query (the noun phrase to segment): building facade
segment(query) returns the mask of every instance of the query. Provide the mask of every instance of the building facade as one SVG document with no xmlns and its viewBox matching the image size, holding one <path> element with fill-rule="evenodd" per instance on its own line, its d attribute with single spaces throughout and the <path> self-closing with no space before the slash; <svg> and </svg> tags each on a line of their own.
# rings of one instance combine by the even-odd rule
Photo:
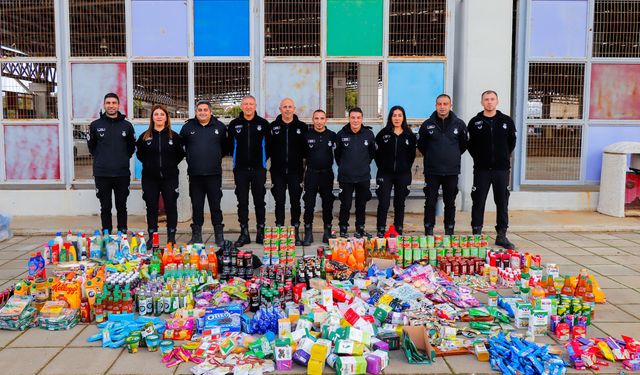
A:
<svg viewBox="0 0 640 375">
<path fill-rule="evenodd" d="M 326 109 L 331 127 L 338 128 L 346 122 L 346 109 L 356 105 L 364 109 L 365 123 L 377 131 L 383 126 L 389 107 L 403 104 L 411 125 L 416 128 L 433 112 L 436 95 L 445 92 L 453 97 L 453 111 L 467 121 L 480 110 L 480 93 L 488 88 L 499 92 L 502 111 L 513 116 L 518 127 L 519 142 L 513 157 L 512 208 L 536 208 L 589 209 L 595 206 L 602 148 L 613 142 L 640 138 L 640 1 L 602 0 L 495 0 L 489 1 L 441 0 L 12 0 L 0 2 L 0 88 L 3 94 L 0 115 L 0 208 L 13 214 L 75 215 L 98 212 L 91 173 L 91 159 L 84 139 L 89 123 L 99 115 L 104 93 L 115 92 L 121 97 L 121 111 L 127 115 L 139 135 L 148 125 L 151 105 L 159 102 L 169 107 L 175 129 L 194 114 L 193 104 L 200 99 L 212 99 L 216 113 L 225 123 L 238 114 L 240 98 L 249 93 L 257 98 L 259 113 L 268 119 L 276 118 L 280 99 L 291 96 L 296 102 L 298 115 L 307 122 L 315 108 Z M 470 210 L 472 161 L 464 156 L 458 208 Z M 133 187 L 129 202 L 131 214 L 145 212 L 139 188 L 140 164 L 131 160 Z M 412 190 L 415 201 L 407 209 L 421 211 L 422 159 L 418 157 L 414 166 Z M 230 159 L 225 161 L 225 208 L 235 207 Z M 188 196 L 182 194 L 180 207 L 188 207 Z"/>
</svg>

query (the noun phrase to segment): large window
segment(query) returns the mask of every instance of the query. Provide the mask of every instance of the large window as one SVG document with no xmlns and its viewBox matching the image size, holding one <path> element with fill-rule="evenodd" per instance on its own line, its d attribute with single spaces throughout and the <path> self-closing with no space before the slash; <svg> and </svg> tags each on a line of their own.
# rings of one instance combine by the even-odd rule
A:
<svg viewBox="0 0 640 375">
<path fill-rule="evenodd" d="M 9 1 L 0 1 L 0 57 L 51 57 L 56 56 L 54 0 L 13 0 Z"/>
<path fill-rule="evenodd" d="M 320 0 L 265 0 L 264 5 L 264 26 L 265 56 L 320 56 Z"/>
<path fill-rule="evenodd" d="M 593 43 L 593 57 L 599 57 L 628 58 L 640 58 L 640 1 L 634 0 L 595 0 Z"/>
<path fill-rule="evenodd" d="M 446 0 L 390 0 L 389 33 L 389 56 L 444 56 L 445 52 L 447 11 Z"/>
<path fill-rule="evenodd" d="M 134 106 L 134 117 L 147 119 L 151 116 L 150 109 L 155 104 L 164 104 L 169 111 L 172 118 L 179 119 L 183 119 L 188 118 L 189 111 L 188 96 L 188 71 L 186 63 L 134 63 L 133 68 Z"/>
<path fill-rule="evenodd" d="M 88 0 L 68 0 L 68 4 L 71 54 L 73 56 L 126 56 L 126 49 L 125 4 L 125 0 L 96 1 Z"/>
</svg>

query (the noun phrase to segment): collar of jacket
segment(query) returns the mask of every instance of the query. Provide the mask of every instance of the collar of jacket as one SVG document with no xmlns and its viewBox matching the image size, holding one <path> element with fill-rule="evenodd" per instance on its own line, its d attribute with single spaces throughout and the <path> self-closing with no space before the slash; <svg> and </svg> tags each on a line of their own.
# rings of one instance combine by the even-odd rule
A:
<svg viewBox="0 0 640 375">
<path fill-rule="evenodd" d="M 372 130 L 371 129 L 371 127 L 369 126 L 362 125 L 358 133 L 353 132 L 352 128 L 351 130 L 351 126 L 348 122 L 342 129 L 350 133 L 351 134 L 357 134 L 361 133 L 366 129 Z"/>
<path fill-rule="evenodd" d="M 442 123 L 446 127 L 457 119 L 457 117 L 453 111 L 450 111 L 448 116 L 444 119 L 442 119 L 438 116 L 437 111 L 434 111 L 430 117 L 430 119 L 435 125 L 440 126 Z"/>
<path fill-rule="evenodd" d="M 280 124 L 285 126 L 290 125 L 299 125 L 300 123 L 298 116 L 295 113 L 291 122 L 289 123 L 285 123 L 282 119 L 282 114 L 278 115 L 274 121 L 275 123 Z"/>
<path fill-rule="evenodd" d="M 101 110 L 100 116 L 102 119 L 113 122 L 117 122 L 121 121 L 125 119 L 125 115 L 118 111 L 118 115 L 114 118 L 107 116 L 106 112 L 102 112 Z"/>
<path fill-rule="evenodd" d="M 190 118 L 185 124 L 185 125 L 190 124 L 197 126 L 203 126 L 198 120 L 197 118 Z M 212 116 L 211 117 L 209 121 L 204 127 L 215 125 L 217 122 L 218 121 L 216 117 Z"/>
</svg>

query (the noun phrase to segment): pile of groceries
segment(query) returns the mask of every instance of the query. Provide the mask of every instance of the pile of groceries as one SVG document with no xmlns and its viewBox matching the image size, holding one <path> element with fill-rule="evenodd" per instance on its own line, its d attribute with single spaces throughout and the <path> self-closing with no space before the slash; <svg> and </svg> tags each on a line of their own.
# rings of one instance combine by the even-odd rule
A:
<svg viewBox="0 0 640 375">
<path fill-rule="evenodd" d="M 546 263 L 541 256 L 521 251 L 490 248 L 485 236 L 400 236 L 384 238 L 331 238 L 327 246 L 310 249 L 295 246 L 293 227 L 266 228 L 263 249 L 238 250 L 229 240 L 220 248 L 203 244 L 161 246 L 155 233 L 149 244 L 143 233 L 58 234 L 27 261 L 28 276 L 0 294 L 0 329 L 14 330 L 39 329 L 54 331 L 67 330 L 79 324 L 95 325 L 95 332 L 88 340 L 98 342 L 105 348 L 126 348 L 131 355 L 142 350 L 158 353 L 156 358 L 168 368 L 189 362 L 193 374 L 257 374 L 275 371 L 303 371 L 316 375 L 331 368 L 340 375 L 381 374 L 394 361 L 428 366 L 440 357 L 473 356 L 480 362 L 489 362 L 493 370 L 508 374 L 564 374 L 569 368 L 599 370 L 618 361 L 628 372 L 640 369 L 640 341 L 628 336 L 587 338 L 590 325 L 597 317 L 597 304 L 607 303 L 595 277 L 583 270 L 577 274 L 564 274 L 556 264 Z M 540 344 L 541 336 L 555 336 L 558 345 Z"/>
</svg>

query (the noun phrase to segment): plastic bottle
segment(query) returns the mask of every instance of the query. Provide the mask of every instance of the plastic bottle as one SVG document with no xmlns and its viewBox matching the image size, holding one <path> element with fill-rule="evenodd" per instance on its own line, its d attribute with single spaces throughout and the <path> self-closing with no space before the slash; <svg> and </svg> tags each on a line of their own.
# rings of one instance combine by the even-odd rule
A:
<svg viewBox="0 0 640 375">
<path fill-rule="evenodd" d="M 131 251 L 131 247 L 126 234 L 125 233 L 122 237 L 122 240 L 120 244 L 120 250 L 123 255 L 128 255 L 132 253 Z"/>
<path fill-rule="evenodd" d="M 538 280 L 535 285 L 535 286 L 531 291 L 531 300 L 532 304 L 535 304 L 535 300 L 539 298 L 544 298 L 545 296 L 545 290 L 542 286 L 542 281 Z"/>
<path fill-rule="evenodd" d="M 139 232 L 138 235 L 138 250 L 137 248 L 138 253 L 142 254 L 146 254 L 147 252 L 147 247 L 146 240 L 145 240 L 143 232 Z"/>
<path fill-rule="evenodd" d="M 102 297 L 101 295 L 97 297 L 96 302 L 94 309 L 95 313 L 95 319 L 96 323 L 101 323 L 105 321 L 104 310 L 102 301 Z"/>
<path fill-rule="evenodd" d="M 354 255 L 356 263 L 356 269 L 360 270 L 364 270 L 365 255 L 365 251 L 363 246 L 358 246 L 354 251 Z"/>
<path fill-rule="evenodd" d="M 189 258 L 189 263 L 197 267 L 200 260 L 200 258 L 197 252 L 197 248 L 192 248 L 191 251 Z"/>
<path fill-rule="evenodd" d="M 106 257 L 107 255 L 107 247 L 108 243 L 111 238 L 108 230 L 104 230 L 102 238 L 101 250 L 101 254 Z"/>
<path fill-rule="evenodd" d="M 76 248 L 72 245 L 71 245 L 68 250 L 68 254 L 67 254 L 69 263 L 70 262 L 74 262 L 78 261 L 78 258 Z"/>
<path fill-rule="evenodd" d="M 208 258 L 208 268 L 212 276 L 212 277 L 217 278 L 218 276 L 218 261 L 217 256 L 215 253 L 213 246 L 209 247 L 209 252 L 207 256 Z"/>
<path fill-rule="evenodd" d="M 547 279 L 546 293 L 547 297 L 552 298 L 556 298 L 557 296 L 557 291 L 555 287 L 554 279 L 552 276 L 548 276 Z"/>
<path fill-rule="evenodd" d="M 57 244 L 58 244 L 60 250 L 63 247 L 64 243 L 64 241 L 62 237 L 61 232 L 56 232 L 56 236 L 54 239 L 54 243 Z"/>
<path fill-rule="evenodd" d="M 585 295 L 587 286 L 586 279 L 585 277 L 581 276 L 579 276 L 577 285 L 574 294 L 574 296 L 578 297 L 582 297 Z"/>
<path fill-rule="evenodd" d="M 174 248 L 173 259 L 173 263 L 179 264 L 183 264 L 184 259 L 181 251 L 177 246 L 175 247 Z"/>
<path fill-rule="evenodd" d="M 66 237 L 66 242 L 72 242 L 74 241 L 72 232 L 70 231 L 72 230 L 68 230 Z"/>
<path fill-rule="evenodd" d="M 122 305 L 122 313 L 132 313 L 133 311 L 133 301 L 131 297 L 130 292 L 127 290 L 124 297 L 123 297 L 121 305 Z"/>
<path fill-rule="evenodd" d="M 204 248 L 200 250 L 200 252 L 198 264 L 198 270 L 207 270 L 208 268 L 208 255 Z"/>
<path fill-rule="evenodd" d="M 574 295 L 574 291 L 569 275 L 566 275 L 565 278 L 564 284 L 561 290 L 561 295 L 569 296 L 573 296 Z"/>
<path fill-rule="evenodd" d="M 106 250 L 106 259 L 108 260 L 114 260 L 118 251 L 118 244 L 109 236 L 107 241 Z"/>
<path fill-rule="evenodd" d="M 595 316 L 595 295 L 592 281 L 589 279 L 587 279 L 587 285 L 586 290 L 582 299 L 583 302 L 591 307 L 591 313 L 590 311 L 591 319 L 592 320 L 593 320 Z"/>
</svg>

